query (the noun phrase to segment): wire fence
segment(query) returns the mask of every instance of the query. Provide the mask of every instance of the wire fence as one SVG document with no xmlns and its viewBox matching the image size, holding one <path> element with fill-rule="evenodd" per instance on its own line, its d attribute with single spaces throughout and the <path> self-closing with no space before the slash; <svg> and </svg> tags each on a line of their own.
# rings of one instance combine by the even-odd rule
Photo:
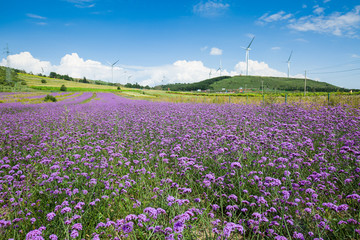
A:
<svg viewBox="0 0 360 240">
<path fill-rule="evenodd" d="M 280 96 L 272 94 L 266 94 L 258 96 L 193 96 L 184 95 L 172 96 L 168 96 L 148 97 L 145 95 L 139 98 L 146 100 L 155 101 L 161 102 L 162 101 L 178 103 L 192 103 L 215 104 L 262 104 L 266 105 L 277 104 L 296 104 L 300 103 L 309 104 L 332 105 L 347 105 L 355 107 L 360 107 L 360 95 L 345 95 L 330 93 L 326 95 L 310 96 L 294 96 L 290 95 Z"/>
</svg>

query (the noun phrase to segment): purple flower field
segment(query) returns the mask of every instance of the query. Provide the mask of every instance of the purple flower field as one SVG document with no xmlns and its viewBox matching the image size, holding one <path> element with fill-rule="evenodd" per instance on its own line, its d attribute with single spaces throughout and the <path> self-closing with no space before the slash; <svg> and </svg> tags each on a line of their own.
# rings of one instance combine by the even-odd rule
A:
<svg viewBox="0 0 360 240">
<path fill-rule="evenodd" d="M 2 239 L 166 239 L 360 239 L 360 109 L 343 106 L 259 105 L 167 103 L 159 103 L 126 99 L 110 93 L 96 93 L 99 100 L 78 104 L 93 94 L 86 93 L 68 101 L 27 105 L 12 103 L 0 103 L 0 233 Z"/>
</svg>

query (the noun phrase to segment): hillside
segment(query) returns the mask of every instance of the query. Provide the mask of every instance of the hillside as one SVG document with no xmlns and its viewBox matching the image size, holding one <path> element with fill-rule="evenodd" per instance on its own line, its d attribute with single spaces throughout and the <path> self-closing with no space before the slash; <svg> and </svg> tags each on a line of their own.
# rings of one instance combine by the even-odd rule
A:
<svg viewBox="0 0 360 240">
<path fill-rule="evenodd" d="M 213 78 L 198 82 L 194 83 L 186 84 L 171 84 L 159 86 L 165 90 L 169 89 L 172 91 L 195 91 L 199 89 L 204 90 L 222 91 L 224 89 L 231 91 L 233 90 L 237 90 L 240 88 L 245 89 L 245 88 L 249 91 L 260 91 L 262 88 L 262 83 L 263 81 L 264 91 L 304 91 L 304 79 L 291 78 L 271 77 L 249 76 L 236 76 L 232 77 L 226 76 L 221 77 Z M 332 92 L 340 90 L 341 91 L 345 91 L 348 89 L 343 89 L 325 82 L 321 82 L 307 79 L 306 86 L 307 84 L 307 91 L 314 92 Z"/>
<path fill-rule="evenodd" d="M 110 91 L 115 90 L 118 88 L 116 86 L 112 86 L 104 85 L 89 83 L 83 83 L 76 81 L 71 81 L 60 79 L 45 77 L 34 75 L 23 73 L 18 73 L 18 78 L 25 81 L 27 83 L 28 87 L 39 90 L 59 90 L 62 85 L 65 85 L 68 89 L 68 91 L 83 91 L 81 90 L 88 91 L 92 91 L 101 90 Z M 42 79 L 46 81 L 46 83 L 42 83 Z"/>
<path fill-rule="evenodd" d="M 1 66 L 0 67 L 0 85 L 7 86 L 13 86 L 17 83 L 21 82 L 18 76 L 17 72 L 12 69 L 8 69 L 8 71 L 5 67 Z M 11 81 L 8 81 L 8 79 L 11 79 Z"/>
</svg>

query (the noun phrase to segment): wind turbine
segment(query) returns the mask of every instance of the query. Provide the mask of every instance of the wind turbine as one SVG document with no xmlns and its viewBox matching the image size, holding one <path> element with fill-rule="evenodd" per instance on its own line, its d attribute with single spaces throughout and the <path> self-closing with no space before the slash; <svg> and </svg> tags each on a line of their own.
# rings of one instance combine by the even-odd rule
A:
<svg viewBox="0 0 360 240">
<path fill-rule="evenodd" d="M 255 37 L 256 36 L 254 36 L 249 44 L 245 49 L 245 47 L 241 47 L 246 50 L 246 77 L 248 74 L 248 69 L 249 53 L 250 49 L 251 51 L 250 47 Z"/>
<path fill-rule="evenodd" d="M 216 72 L 219 71 L 220 73 L 220 77 L 221 75 L 222 67 L 222 63 L 220 58 L 220 65 Z"/>
<path fill-rule="evenodd" d="M 290 75 L 290 63 L 292 62 L 290 62 L 292 55 L 293 51 L 291 51 L 291 53 L 287 61 L 288 68 L 288 72 L 287 76 L 289 79 Z"/>
<path fill-rule="evenodd" d="M 210 79 L 212 74 L 212 70 L 210 69 L 209 75 L 209 79 Z"/>
<path fill-rule="evenodd" d="M 118 60 L 116 61 L 112 64 L 108 62 L 108 63 L 111 67 L 112 75 L 112 84 L 113 82 L 113 69 L 115 65 L 120 61 Z"/>
</svg>

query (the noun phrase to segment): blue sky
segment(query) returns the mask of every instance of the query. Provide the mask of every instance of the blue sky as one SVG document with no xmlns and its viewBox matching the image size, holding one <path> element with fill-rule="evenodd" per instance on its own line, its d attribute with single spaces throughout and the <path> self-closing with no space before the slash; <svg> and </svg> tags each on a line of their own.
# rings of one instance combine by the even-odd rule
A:
<svg viewBox="0 0 360 240">
<path fill-rule="evenodd" d="M 253 36 L 256 36 L 250 50 L 249 75 L 263 75 L 286 76 L 287 70 L 287 60 L 292 50 L 291 76 L 303 77 L 305 69 L 310 78 L 349 88 L 360 88 L 360 2 L 351 0 L 343 1 L 328 0 L 284 1 L 189 0 L 181 1 L 105 0 L 44 0 L 24 1 L 14 0 L 3 2 L 0 11 L 0 46 L 3 50 L 8 43 L 10 49 L 9 64 L 13 67 L 20 68 L 37 73 L 54 71 L 76 77 L 93 78 L 123 83 L 132 82 L 153 85 L 170 82 L 193 82 L 220 75 L 218 62 L 222 61 L 222 74 L 236 75 L 245 73 L 245 51 L 241 48 L 247 46 Z M 0 64 L 7 65 L 6 55 L 1 51 Z M 120 60 L 114 68 L 112 78 L 110 63 Z"/>
</svg>

